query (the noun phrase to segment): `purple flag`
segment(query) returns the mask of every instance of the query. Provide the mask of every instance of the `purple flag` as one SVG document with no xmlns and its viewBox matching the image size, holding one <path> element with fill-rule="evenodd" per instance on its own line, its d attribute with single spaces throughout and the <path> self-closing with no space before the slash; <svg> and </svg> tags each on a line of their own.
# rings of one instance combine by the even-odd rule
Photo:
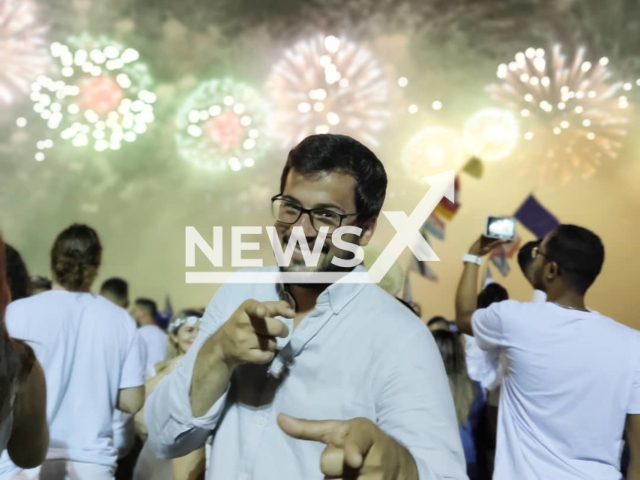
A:
<svg viewBox="0 0 640 480">
<path fill-rule="evenodd" d="M 515 214 L 515 218 L 518 220 L 539 239 L 543 238 L 550 232 L 556 228 L 560 223 L 556 217 L 552 214 L 543 206 L 539 202 L 533 195 L 530 195 L 519 208 Z"/>
<path fill-rule="evenodd" d="M 158 311 L 156 321 L 158 325 L 163 329 L 167 329 L 173 315 L 173 310 L 171 300 L 168 294 L 165 298 L 165 306 L 163 311 Z"/>
</svg>

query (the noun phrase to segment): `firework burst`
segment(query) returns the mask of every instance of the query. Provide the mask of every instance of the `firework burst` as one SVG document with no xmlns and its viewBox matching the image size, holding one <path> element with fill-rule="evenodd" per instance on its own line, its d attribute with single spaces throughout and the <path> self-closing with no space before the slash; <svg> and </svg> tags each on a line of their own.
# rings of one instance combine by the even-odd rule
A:
<svg viewBox="0 0 640 480">
<path fill-rule="evenodd" d="M 484 160 L 491 161 L 502 159 L 511 154 L 518 143 L 519 131 L 518 123 L 513 114 L 509 111 L 494 108 L 490 108 L 479 111 L 467 120 L 464 127 L 464 142 L 466 150 L 472 155 Z"/>
<path fill-rule="evenodd" d="M 605 57 L 594 63 L 586 60 L 586 49 L 579 48 L 570 65 L 558 44 L 549 53 L 542 49 L 531 48 L 517 54 L 514 61 L 499 66 L 496 74 L 502 83 L 489 85 L 488 90 L 493 98 L 511 106 L 521 119 L 523 137 L 546 150 L 540 164 L 540 181 L 555 180 L 565 183 L 578 174 L 587 177 L 593 174 L 604 159 L 617 157 L 629 118 L 629 101 L 622 90 L 623 84 L 610 82 L 611 74 L 607 67 L 609 60 Z"/>
<path fill-rule="evenodd" d="M 205 81 L 188 97 L 178 114 L 176 123 L 177 129 L 176 142 L 180 156 L 197 167 L 211 171 L 240 170 L 244 167 L 253 167 L 256 161 L 262 157 L 268 147 L 269 139 L 266 130 L 268 111 L 265 101 L 254 89 L 242 83 L 236 82 L 231 79 Z"/>
<path fill-rule="evenodd" d="M 18 95 L 28 93 L 30 84 L 40 73 L 44 72 L 49 64 L 49 58 L 45 36 L 49 28 L 37 22 L 38 15 L 35 5 L 29 0 L 0 0 L 0 102 L 7 104 L 12 104 Z"/>
<path fill-rule="evenodd" d="M 152 80 L 145 64 L 138 61 L 139 53 L 131 48 L 126 48 L 110 40 L 85 36 L 70 38 L 68 46 L 57 42 L 51 45 L 52 56 L 60 62 L 60 75 L 55 79 L 41 74 L 31 86 L 31 98 L 34 104 L 33 109 L 46 123 L 51 130 L 58 132 L 62 139 L 70 141 L 75 147 L 83 147 L 91 144 L 98 151 L 121 149 L 123 141 L 129 143 L 134 142 L 138 135 L 146 133 L 147 125 L 154 121 L 153 106 L 157 96 L 149 90 Z M 53 141 L 49 139 L 38 142 L 37 160 L 45 159 L 43 150 L 53 147 Z"/>
<path fill-rule="evenodd" d="M 377 134 L 385 127 L 391 115 L 389 109 L 390 87 L 383 70 L 371 51 L 345 38 L 333 36 L 318 35 L 310 39 L 299 42 L 284 52 L 283 58 L 273 66 L 267 85 L 267 91 L 275 108 L 274 117 L 277 132 L 281 134 L 285 146 L 291 146 L 309 135 L 329 132 L 348 134 L 374 145 L 378 144 Z"/>
<path fill-rule="evenodd" d="M 458 168 L 464 160 L 465 154 L 463 142 L 457 134 L 443 127 L 429 127 L 416 134 L 405 146 L 402 157 L 404 166 L 407 173 L 413 180 L 420 181 L 427 176 Z"/>
</svg>

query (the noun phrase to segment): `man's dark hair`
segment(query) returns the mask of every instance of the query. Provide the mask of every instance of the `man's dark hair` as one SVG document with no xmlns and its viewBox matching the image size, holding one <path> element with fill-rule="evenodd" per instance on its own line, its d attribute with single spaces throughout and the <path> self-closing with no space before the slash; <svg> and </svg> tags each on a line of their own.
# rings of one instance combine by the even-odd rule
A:
<svg viewBox="0 0 640 480">
<path fill-rule="evenodd" d="M 433 316 L 427 323 L 427 327 L 429 327 L 434 324 L 442 322 L 444 323 L 449 327 L 451 322 L 448 321 L 445 317 L 439 316 Z"/>
<path fill-rule="evenodd" d="M 84 224 L 72 224 L 57 236 L 51 250 L 51 266 L 55 281 L 69 291 L 77 292 L 88 291 L 96 277 L 101 263 L 102 247 L 98 234 L 93 228 Z"/>
<path fill-rule="evenodd" d="M 549 238 L 546 245 L 546 254 L 549 260 L 554 261 L 558 264 L 560 273 L 565 278 L 566 282 L 578 292 L 584 294 L 593 283 L 601 271 L 605 256 L 604 247 L 599 236 L 587 229 L 573 225 L 563 224 L 556 228 Z"/>
<path fill-rule="evenodd" d="M 147 309 L 148 313 L 152 316 L 154 320 L 157 318 L 158 313 L 157 306 L 156 302 L 150 299 L 144 298 L 139 298 L 135 300 L 135 304 L 139 305 L 146 309 Z"/>
<path fill-rule="evenodd" d="M 39 275 L 35 275 L 30 278 L 32 287 L 33 290 L 39 289 L 37 290 L 51 290 L 52 286 L 52 283 L 50 279 L 44 276 Z"/>
<path fill-rule="evenodd" d="M 484 288 L 478 295 L 477 300 L 477 308 L 480 309 L 489 307 L 492 303 L 499 302 L 510 299 L 507 290 L 501 285 L 497 283 L 491 283 Z"/>
<path fill-rule="evenodd" d="M 522 272 L 526 275 L 526 270 L 533 260 L 532 251 L 535 247 L 540 245 L 541 240 L 537 240 L 528 242 L 521 247 L 518 253 L 517 260 L 519 265 Z"/>
<path fill-rule="evenodd" d="M 119 300 L 124 300 L 128 299 L 129 290 L 128 287 L 128 283 L 124 279 L 117 277 L 112 277 L 103 282 L 100 290 L 100 294 L 109 293 Z"/>
<path fill-rule="evenodd" d="M 5 244 L 6 268 L 7 279 L 11 295 L 11 300 L 13 301 L 28 297 L 32 294 L 31 282 L 27 267 L 20 254 L 18 251 L 8 244 Z"/>
<path fill-rule="evenodd" d="M 341 172 L 351 175 L 356 180 L 355 193 L 355 199 L 356 209 L 359 214 L 358 220 L 362 222 L 379 215 L 385 198 L 387 183 L 387 177 L 383 164 L 371 150 L 356 140 L 348 136 L 331 134 L 321 134 L 307 137 L 289 152 L 288 158 L 281 177 L 280 193 L 284 192 L 287 176 L 292 168 L 303 175 L 311 175 L 323 172 Z"/>
</svg>

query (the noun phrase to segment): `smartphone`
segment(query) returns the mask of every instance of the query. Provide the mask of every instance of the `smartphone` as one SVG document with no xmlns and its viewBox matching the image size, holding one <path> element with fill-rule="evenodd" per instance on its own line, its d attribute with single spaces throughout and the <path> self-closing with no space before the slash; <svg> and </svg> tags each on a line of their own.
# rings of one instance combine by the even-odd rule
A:
<svg viewBox="0 0 640 480">
<path fill-rule="evenodd" d="M 486 223 L 486 227 L 484 235 L 487 237 L 505 240 L 513 240 L 515 236 L 515 218 L 511 217 L 507 217 L 489 216 Z"/>
</svg>

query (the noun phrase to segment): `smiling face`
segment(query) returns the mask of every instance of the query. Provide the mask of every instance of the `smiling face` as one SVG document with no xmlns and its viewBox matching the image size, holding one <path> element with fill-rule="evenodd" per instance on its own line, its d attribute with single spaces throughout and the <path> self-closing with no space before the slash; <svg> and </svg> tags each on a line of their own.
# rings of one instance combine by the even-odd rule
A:
<svg viewBox="0 0 640 480">
<path fill-rule="evenodd" d="M 199 330 L 200 323 L 196 322 L 195 324 L 191 325 L 188 323 L 183 324 L 175 333 L 171 333 L 171 340 L 173 341 L 181 355 L 186 353 L 194 342 Z"/>
<path fill-rule="evenodd" d="M 300 206 L 306 209 L 321 209 L 343 215 L 357 213 L 355 198 L 356 181 L 351 175 L 337 171 L 303 175 L 292 169 L 287 176 L 282 198 L 293 204 Z M 331 263 L 334 257 L 345 259 L 353 258 L 353 253 L 338 248 L 334 245 L 331 235 L 327 235 L 316 267 L 306 266 L 300 249 L 296 246 L 290 265 L 280 269 L 286 272 L 318 272 L 339 271 L 343 269 Z M 286 249 L 294 227 L 298 226 L 302 228 L 310 250 L 313 251 L 318 234 L 311 222 L 308 214 L 303 213 L 294 224 L 286 224 L 276 221 L 275 226 L 282 248 Z M 346 242 L 363 246 L 368 243 L 375 229 L 375 219 L 371 219 L 359 224 L 357 216 L 350 216 L 342 220 L 341 226 L 356 226 L 362 229 L 361 235 L 346 234 L 341 237 Z M 321 226 L 317 220 L 316 227 Z"/>
</svg>

